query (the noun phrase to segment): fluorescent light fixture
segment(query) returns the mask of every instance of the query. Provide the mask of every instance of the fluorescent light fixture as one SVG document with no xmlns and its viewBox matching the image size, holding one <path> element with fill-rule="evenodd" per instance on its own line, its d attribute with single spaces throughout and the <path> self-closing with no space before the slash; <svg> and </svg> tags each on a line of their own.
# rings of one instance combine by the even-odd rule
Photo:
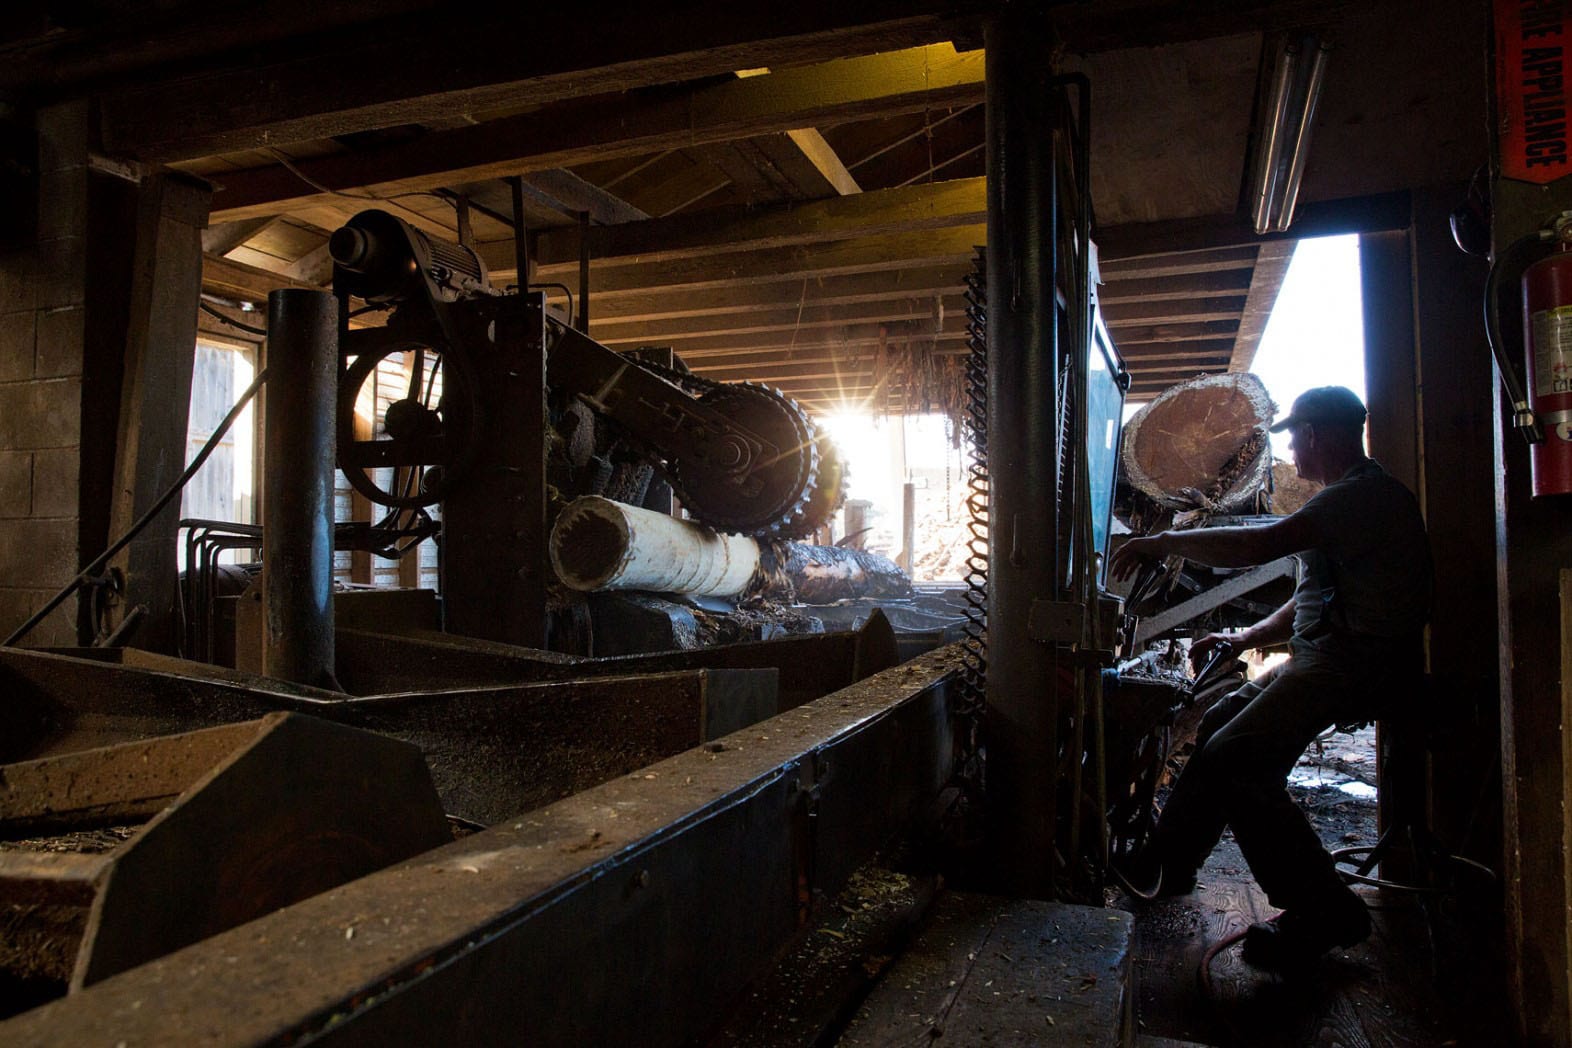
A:
<svg viewBox="0 0 1572 1048">
<path fill-rule="evenodd" d="M 1270 90 L 1258 142 L 1250 192 L 1252 220 L 1255 233 L 1285 232 L 1290 227 L 1303 178 L 1310 139 L 1331 45 L 1312 36 L 1287 39 L 1276 52 Z"/>
</svg>

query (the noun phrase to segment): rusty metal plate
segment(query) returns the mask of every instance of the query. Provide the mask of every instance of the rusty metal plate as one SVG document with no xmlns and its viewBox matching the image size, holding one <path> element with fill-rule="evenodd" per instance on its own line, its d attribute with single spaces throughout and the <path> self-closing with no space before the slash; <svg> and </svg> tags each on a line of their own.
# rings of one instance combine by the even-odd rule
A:
<svg viewBox="0 0 1572 1048">
<path fill-rule="evenodd" d="M 280 709 L 304 713 L 411 742 L 423 751 L 447 811 L 487 825 L 690 748 L 706 737 L 706 718 L 716 720 L 711 735 L 778 709 L 773 669 L 697 669 L 631 676 L 594 676 L 550 683 L 504 684 L 346 699 L 331 693 L 280 687 L 277 681 L 219 669 L 211 680 L 168 672 L 178 666 L 191 674 L 212 668 L 164 659 L 156 670 L 0 648 L 0 684 L 10 682 L 16 701 L 0 711 L 0 719 L 21 710 L 16 730 L 31 737 L 18 756 L 44 756 L 255 719 Z M 646 663 L 609 659 L 628 669 Z"/>
<path fill-rule="evenodd" d="M 184 1044 L 194 1041 L 387 1043 L 678 1044 L 696 1035 L 763 969 L 794 932 L 813 893 L 834 891 L 844 870 L 902 829 L 927 818 L 953 755 L 949 704 L 959 667 L 959 650 L 949 647 L 710 744 L 694 749 L 214 938 L 0 1025 L 0 1041 L 17 1045 L 77 1043 Z"/>
<path fill-rule="evenodd" d="M 69 984 L 76 989 L 447 842 L 452 835 L 419 751 L 409 744 L 298 714 L 276 713 L 257 721 L 0 767 L 0 834 L 9 841 L 55 829 L 145 818 L 149 807 L 157 811 L 128 840 L 102 855 L 9 849 L 0 853 L 0 890 L 9 904 L 90 907 L 81 933 Z"/>
<path fill-rule="evenodd" d="M 628 675 L 710 668 L 776 668 L 780 673 L 780 706 L 785 709 L 815 699 L 898 663 L 895 634 L 884 615 L 876 611 L 859 630 L 727 645 L 696 651 L 586 659 L 433 632 L 393 635 L 340 628 L 337 641 L 339 680 L 354 694 L 570 679 L 587 676 Z"/>
</svg>

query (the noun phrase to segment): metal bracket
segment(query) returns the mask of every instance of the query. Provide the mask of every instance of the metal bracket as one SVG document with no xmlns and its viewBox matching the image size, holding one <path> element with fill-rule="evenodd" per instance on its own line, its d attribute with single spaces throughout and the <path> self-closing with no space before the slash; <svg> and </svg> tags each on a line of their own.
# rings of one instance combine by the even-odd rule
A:
<svg viewBox="0 0 1572 1048">
<path fill-rule="evenodd" d="M 1135 632 L 1134 644 L 1137 649 L 1142 648 L 1147 641 L 1281 577 L 1293 574 L 1295 569 L 1292 557 L 1284 557 L 1233 577 L 1159 614 L 1140 621 Z"/>
</svg>

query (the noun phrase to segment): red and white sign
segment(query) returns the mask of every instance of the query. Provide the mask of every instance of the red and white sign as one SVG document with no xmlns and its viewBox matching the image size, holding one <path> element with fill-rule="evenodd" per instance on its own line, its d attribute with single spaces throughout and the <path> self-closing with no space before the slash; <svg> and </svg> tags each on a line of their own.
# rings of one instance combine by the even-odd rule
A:
<svg viewBox="0 0 1572 1048">
<path fill-rule="evenodd" d="M 1572 173 L 1568 144 L 1568 83 L 1572 54 L 1572 0 L 1495 0 L 1496 72 L 1501 176 L 1542 185 Z"/>
</svg>

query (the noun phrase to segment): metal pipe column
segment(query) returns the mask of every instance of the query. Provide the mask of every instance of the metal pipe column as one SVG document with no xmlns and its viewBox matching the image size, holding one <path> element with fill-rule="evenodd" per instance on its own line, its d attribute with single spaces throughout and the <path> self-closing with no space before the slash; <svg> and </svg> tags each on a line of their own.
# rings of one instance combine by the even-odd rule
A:
<svg viewBox="0 0 1572 1048">
<path fill-rule="evenodd" d="M 338 301 L 330 292 L 286 288 L 269 293 L 267 354 L 270 379 L 265 408 L 264 609 L 264 672 L 271 677 L 319 687 L 336 688 L 332 595 L 335 444 L 334 425 L 338 360 Z"/>
<path fill-rule="evenodd" d="M 1057 738 L 1054 651 L 1028 637 L 1028 622 L 1033 599 L 1055 599 L 1059 549 L 1055 420 L 1058 416 L 1056 366 L 1059 355 L 1056 296 L 1058 211 L 1055 137 L 1049 37 L 1043 22 L 1020 5 L 1009 7 L 986 25 L 987 227 L 990 525 L 986 738 L 989 832 L 1002 892 L 1042 897 L 1053 896 Z"/>
</svg>

